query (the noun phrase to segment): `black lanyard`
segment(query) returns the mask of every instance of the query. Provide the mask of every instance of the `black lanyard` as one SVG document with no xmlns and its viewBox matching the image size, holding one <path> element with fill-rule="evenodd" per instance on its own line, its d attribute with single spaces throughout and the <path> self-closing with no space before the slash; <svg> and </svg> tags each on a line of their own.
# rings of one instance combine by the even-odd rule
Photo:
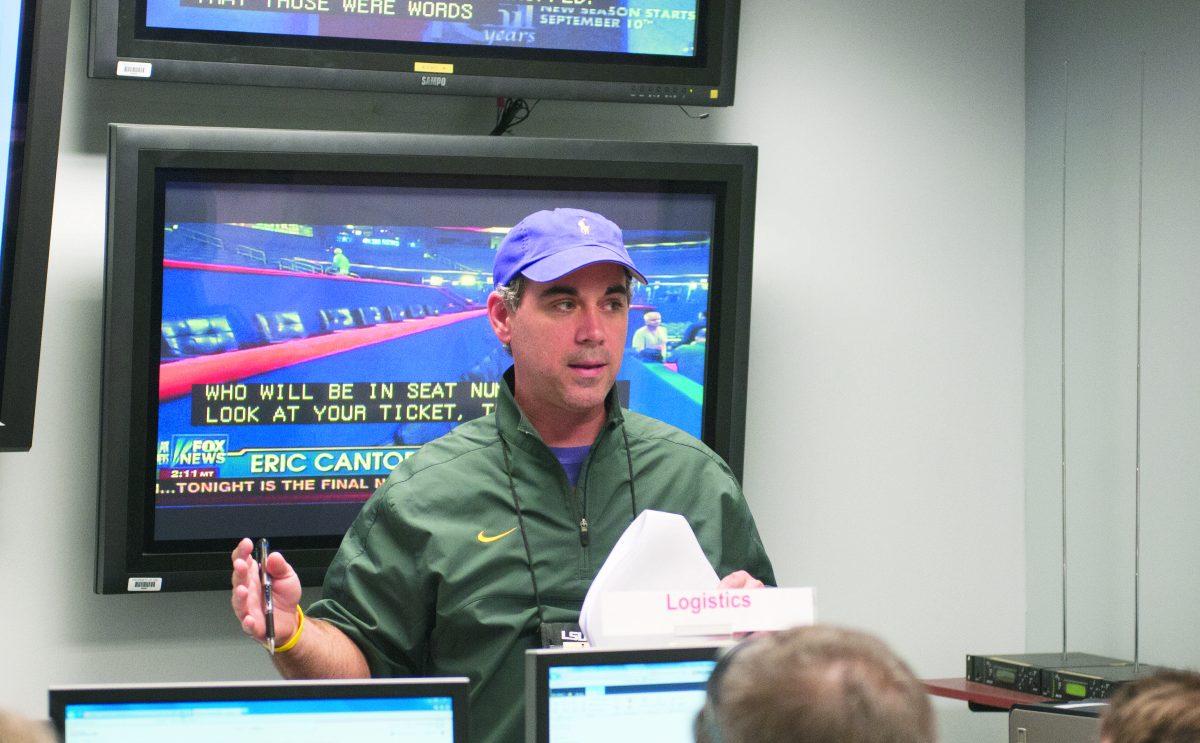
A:
<svg viewBox="0 0 1200 743">
<path fill-rule="evenodd" d="M 496 431 L 502 447 L 506 475 L 527 560 L 527 566 L 533 591 L 537 619 L 540 626 L 546 626 L 544 612 L 536 577 L 529 540 L 523 517 L 523 513 L 515 485 L 510 450 L 499 424 L 499 411 L 495 415 Z M 637 512 L 632 459 L 627 433 L 622 422 L 621 428 L 627 460 L 631 505 L 631 519 L 636 518 Z M 591 459 L 593 452 L 589 454 L 588 467 L 584 477 L 583 512 L 583 524 L 586 524 L 586 509 L 587 477 L 590 473 Z"/>
</svg>

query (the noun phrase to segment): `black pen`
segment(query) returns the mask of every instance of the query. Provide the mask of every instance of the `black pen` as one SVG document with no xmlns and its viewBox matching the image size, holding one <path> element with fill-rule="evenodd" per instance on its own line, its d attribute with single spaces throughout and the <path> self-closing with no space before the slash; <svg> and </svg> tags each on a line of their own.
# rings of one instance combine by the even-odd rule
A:
<svg viewBox="0 0 1200 743">
<path fill-rule="evenodd" d="M 262 588 L 263 610 L 264 614 L 267 647 L 272 656 L 275 652 L 275 635 L 273 611 L 272 584 L 272 579 L 266 567 L 266 562 L 269 555 L 269 543 L 267 538 L 260 538 L 258 542 L 258 551 L 259 575 Z"/>
</svg>

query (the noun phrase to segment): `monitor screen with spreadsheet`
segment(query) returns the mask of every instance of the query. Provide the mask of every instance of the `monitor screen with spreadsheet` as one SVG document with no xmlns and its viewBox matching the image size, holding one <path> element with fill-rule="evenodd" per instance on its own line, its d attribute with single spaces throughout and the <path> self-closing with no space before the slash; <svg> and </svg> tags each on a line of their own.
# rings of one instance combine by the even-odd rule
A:
<svg viewBox="0 0 1200 743">
<path fill-rule="evenodd" d="M 658 743 L 690 743 L 693 739 L 693 723 L 704 702 L 707 681 L 715 666 L 719 647 L 704 647 L 609 651 L 534 651 L 527 655 L 527 742 L 532 743 L 587 743 L 620 740 L 652 740 Z"/>
<path fill-rule="evenodd" d="M 466 679 L 409 679 L 367 682 L 333 683 L 288 682 L 223 685 L 203 684 L 150 687 L 124 686 L 52 689 L 50 695 L 51 716 L 64 742 L 85 741 L 92 743 L 147 743 L 168 740 L 178 743 L 236 739 L 246 735 L 269 734 L 271 739 L 339 742 L 350 739 L 360 743 L 403 740 L 407 743 L 460 743 L 466 740 L 466 704 L 468 683 Z"/>
</svg>

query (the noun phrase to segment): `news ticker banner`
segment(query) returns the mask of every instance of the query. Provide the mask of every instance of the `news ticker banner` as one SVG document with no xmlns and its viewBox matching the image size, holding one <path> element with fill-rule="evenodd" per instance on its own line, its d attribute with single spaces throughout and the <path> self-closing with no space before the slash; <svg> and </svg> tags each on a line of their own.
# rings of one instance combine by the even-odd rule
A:
<svg viewBox="0 0 1200 743">
<path fill-rule="evenodd" d="M 228 449 L 229 436 L 224 434 L 204 435 L 174 435 L 158 445 L 155 493 L 157 505 L 227 505 L 231 504 L 328 502 L 364 500 L 384 482 L 389 472 L 419 449 L 415 446 L 388 447 L 264 448 Z"/>
<path fill-rule="evenodd" d="M 492 413 L 499 390 L 499 382 L 337 382 L 333 383 L 237 383 L 194 385 L 191 396 L 191 422 L 193 426 L 284 425 L 299 424 L 453 422 L 460 422 Z"/>
</svg>

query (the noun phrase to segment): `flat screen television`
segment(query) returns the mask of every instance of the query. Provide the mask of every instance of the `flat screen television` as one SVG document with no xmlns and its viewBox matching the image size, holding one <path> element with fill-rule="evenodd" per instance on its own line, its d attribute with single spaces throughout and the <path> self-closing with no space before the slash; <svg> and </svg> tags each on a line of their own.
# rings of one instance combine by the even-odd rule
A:
<svg viewBox="0 0 1200 743">
<path fill-rule="evenodd" d="M 9 0 L 0 5 L 0 132 L 8 132 L 7 144 L 0 147 L 0 451 L 30 449 L 32 436 L 58 144 L 69 5 L 65 0 Z"/>
<path fill-rule="evenodd" d="M 489 413 L 509 360 L 485 317 L 494 251 L 509 227 L 537 209 L 571 205 L 602 213 L 621 225 L 631 255 L 649 283 L 635 284 L 629 335 L 616 389 L 627 407 L 674 424 L 706 441 L 741 477 L 756 148 L 746 146 L 130 126 L 111 127 L 101 446 L 98 592 L 228 588 L 229 552 L 241 536 L 265 536 L 294 563 L 306 584 L 318 583 L 341 537 L 365 500 L 398 462 L 461 421 Z M 649 311 L 659 312 L 671 342 L 665 359 L 633 352 L 629 342 Z"/>
<path fill-rule="evenodd" d="M 429 0 L 93 0 L 89 73 L 95 77 L 479 95 L 726 106 L 733 104 L 739 0 L 482 0 L 445 2 Z"/>
<path fill-rule="evenodd" d="M 466 743 L 469 680 L 461 677 L 336 681 L 306 681 L 83 686 L 50 688 L 49 695 L 50 718 L 63 743 L 130 743 L 170 741 L 289 740 L 295 741 L 377 743 L 400 740 L 412 743 Z"/>
</svg>

